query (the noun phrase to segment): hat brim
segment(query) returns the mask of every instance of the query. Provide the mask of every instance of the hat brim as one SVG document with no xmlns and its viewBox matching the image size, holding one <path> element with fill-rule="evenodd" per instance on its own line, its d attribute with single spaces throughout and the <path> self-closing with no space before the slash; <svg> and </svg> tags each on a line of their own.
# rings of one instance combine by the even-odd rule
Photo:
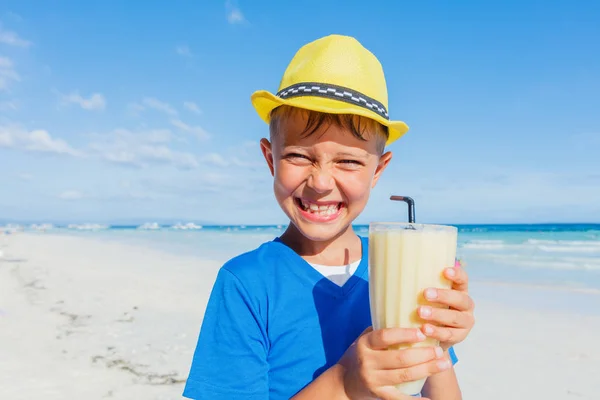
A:
<svg viewBox="0 0 600 400">
<path fill-rule="evenodd" d="M 270 116 L 272 110 L 282 105 L 286 105 L 305 109 L 313 111 L 335 114 L 352 114 L 366 117 L 375 120 L 388 128 L 389 134 L 386 146 L 400 138 L 410 129 L 404 121 L 390 121 L 367 109 L 341 101 L 327 98 L 311 96 L 303 96 L 283 99 L 265 90 L 260 90 L 253 93 L 251 97 L 251 101 L 256 111 L 262 120 L 269 124 Z"/>
</svg>

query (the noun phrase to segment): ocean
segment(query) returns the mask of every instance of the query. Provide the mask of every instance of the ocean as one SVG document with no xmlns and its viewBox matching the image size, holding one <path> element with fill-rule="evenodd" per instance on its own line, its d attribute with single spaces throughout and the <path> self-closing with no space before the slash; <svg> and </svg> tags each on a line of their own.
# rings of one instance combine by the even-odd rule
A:
<svg viewBox="0 0 600 400">
<path fill-rule="evenodd" d="M 513 225 L 455 225 L 459 228 L 458 245 L 458 256 L 468 270 L 471 280 L 488 282 L 565 288 L 583 291 L 600 292 L 600 224 L 517 224 Z M 193 223 L 170 225 L 161 225 L 151 223 L 140 226 L 107 226 L 92 224 L 84 224 L 63 226 L 33 225 L 24 227 L 8 226 L 4 230 L 21 229 L 25 231 L 87 236 L 145 246 L 177 254 L 190 255 L 222 262 L 243 252 L 250 250 L 282 233 L 285 226 L 200 226 Z M 368 235 L 368 226 L 358 225 L 354 227 L 359 235 Z"/>
</svg>

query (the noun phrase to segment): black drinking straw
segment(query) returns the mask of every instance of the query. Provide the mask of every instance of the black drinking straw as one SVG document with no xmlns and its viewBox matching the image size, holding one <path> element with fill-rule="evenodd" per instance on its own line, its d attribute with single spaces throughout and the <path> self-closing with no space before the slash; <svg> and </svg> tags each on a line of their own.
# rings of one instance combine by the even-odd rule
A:
<svg viewBox="0 0 600 400">
<path fill-rule="evenodd" d="M 408 222 L 411 223 L 415 223 L 415 219 L 414 200 L 410 197 L 406 196 L 402 196 L 392 195 L 389 200 L 398 201 L 403 201 L 407 203 L 408 205 Z"/>
</svg>

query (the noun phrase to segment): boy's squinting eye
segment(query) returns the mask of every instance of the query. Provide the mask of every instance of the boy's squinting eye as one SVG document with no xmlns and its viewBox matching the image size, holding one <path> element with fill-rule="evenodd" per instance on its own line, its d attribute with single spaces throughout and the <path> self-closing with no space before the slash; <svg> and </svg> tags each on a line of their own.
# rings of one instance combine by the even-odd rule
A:
<svg viewBox="0 0 600 400">
<path fill-rule="evenodd" d="M 287 159 L 298 160 L 310 160 L 307 156 L 297 153 L 287 153 L 289 154 L 285 154 L 283 158 Z"/>
<path fill-rule="evenodd" d="M 354 160 L 347 159 L 339 161 L 342 164 L 349 166 L 360 166 L 364 165 L 363 163 L 357 160 Z"/>
</svg>

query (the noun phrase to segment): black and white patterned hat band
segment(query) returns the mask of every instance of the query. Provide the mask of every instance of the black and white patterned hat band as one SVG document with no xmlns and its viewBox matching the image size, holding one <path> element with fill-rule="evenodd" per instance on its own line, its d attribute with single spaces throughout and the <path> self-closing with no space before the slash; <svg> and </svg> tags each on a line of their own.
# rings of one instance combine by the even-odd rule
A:
<svg viewBox="0 0 600 400">
<path fill-rule="evenodd" d="M 308 82 L 306 83 L 298 83 L 287 87 L 279 91 L 276 95 L 283 99 L 302 96 L 313 96 L 329 98 L 347 102 L 353 104 L 357 105 L 370 110 L 376 113 L 382 117 L 389 120 L 388 112 L 383 104 L 355 90 L 340 86 L 328 84 Z"/>
</svg>

